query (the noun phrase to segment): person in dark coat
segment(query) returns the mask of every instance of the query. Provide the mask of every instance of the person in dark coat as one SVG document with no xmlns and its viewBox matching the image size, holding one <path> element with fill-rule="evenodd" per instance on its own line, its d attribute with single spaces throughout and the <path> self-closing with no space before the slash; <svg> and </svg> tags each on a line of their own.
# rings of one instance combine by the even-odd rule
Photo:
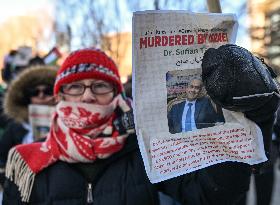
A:
<svg viewBox="0 0 280 205">
<path fill-rule="evenodd" d="M 4 182 L 5 177 L 4 172 L 9 150 L 14 146 L 20 144 L 33 142 L 33 138 L 30 125 L 28 119 L 28 105 L 32 104 L 47 105 L 54 105 L 54 98 L 52 92 L 56 74 L 56 70 L 52 67 L 41 65 L 43 66 L 31 67 L 21 72 L 14 81 L 12 80 L 5 95 L 3 100 L 3 104 L 5 116 L 9 119 L 9 123 L 7 124 L 2 136 L 0 139 L 0 185 L 2 186 Z"/>
<path fill-rule="evenodd" d="M 168 122 L 169 130 L 171 134 L 189 131 L 203 128 L 215 126 L 215 123 L 219 122 L 223 122 L 223 118 L 222 113 L 220 117 L 214 108 L 209 98 L 202 96 L 201 98 L 200 94 L 203 86 L 202 81 L 199 77 L 194 77 L 196 78 L 191 79 L 186 90 L 186 100 L 180 103 L 174 105 L 168 113 Z M 188 116 L 190 117 L 188 121 Z"/>
<path fill-rule="evenodd" d="M 117 67 L 113 61 L 102 51 L 92 48 L 86 48 L 71 53 L 66 59 L 57 73 L 54 91 L 58 101 L 52 123 L 50 132 L 45 142 L 40 142 L 17 146 L 10 150 L 6 171 L 7 179 L 4 186 L 3 205 L 21 205 L 25 204 L 34 205 L 82 205 L 86 204 L 103 205 L 113 204 L 118 205 L 159 205 L 158 191 L 165 193 L 185 205 L 234 205 L 249 187 L 250 166 L 242 163 L 232 162 L 225 162 L 218 164 L 153 185 L 148 179 L 137 143 L 137 136 L 129 129 L 122 129 L 126 126 L 115 126 L 115 121 L 120 121 L 125 114 L 132 110 L 122 94 L 123 89 Z"/>
</svg>

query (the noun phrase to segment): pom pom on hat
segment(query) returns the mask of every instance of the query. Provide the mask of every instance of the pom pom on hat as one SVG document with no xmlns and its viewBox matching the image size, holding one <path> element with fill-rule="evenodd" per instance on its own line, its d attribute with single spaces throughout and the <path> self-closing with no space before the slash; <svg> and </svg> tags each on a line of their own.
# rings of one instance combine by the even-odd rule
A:
<svg viewBox="0 0 280 205">
<path fill-rule="evenodd" d="M 98 49 L 92 48 L 88 48 L 84 49 L 81 49 L 73 52 L 67 57 L 57 73 L 56 80 L 54 88 L 54 94 L 58 94 L 59 90 L 62 85 L 85 79 L 89 79 L 91 78 L 98 79 L 106 81 L 111 82 L 117 87 L 117 93 L 121 93 L 123 90 L 122 84 L 120 80 L 119 72 L 117 67 L 111 58 L 106 55 L 105 53 Z"/>
</svg>

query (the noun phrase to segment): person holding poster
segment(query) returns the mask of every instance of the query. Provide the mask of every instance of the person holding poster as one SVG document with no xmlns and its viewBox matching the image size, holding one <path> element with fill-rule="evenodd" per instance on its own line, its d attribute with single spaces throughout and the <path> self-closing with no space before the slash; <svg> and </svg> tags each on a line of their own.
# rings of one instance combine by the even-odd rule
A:
<svg viewBox="0 0 280 205">
<path fill-rule="evenodd" d="M 52 67 L 41 65 L 42 66 L 31 67 L 27 68 L 18 75 L 16 79 L 12 80 L 4 97 L 3 104 L 5 116 L 7 116 L 10 120 L 5 129 L 0 139 L 0 185 L 3 185 L 5 177 L 5 168 L 8 155 L 8 152 L 13 146 L 24 143 L 30 143 L 34 141 L 34 138 L 32 130 L 31 124 L 28 118 L 29 117 L 28 108 L 29 105 L 37 105 L 49 107 L 55 103 L 54 98 L 52 94 L 53 85 L 55 81 L 56 71 L 54 67 Z"/>
<path fill-rule="evenodd" d="M 214 108 L 209 98 L 200 95 L 202 90 L 203 85 L 201 77 L 193 77 L 190 81 L 187 87 L 186 92 L 186 100 L 180 103 L 175 104 L 168 113 L 168 122 L 169 130 L 171 134 L 177 133 L 191 131 L 202 128 L 215 126 L 216 122 L 224 122 L 222 114 L 218 115 L 217 111 Z"/>
<path fill-rule="evenodd" d="M 218 164 L 156 184 L 152 184 L 147 177 L 137 142 L 136 136 L 132 131 L 131 126 L 128 122 L 126 114 L 131 112 L 130 106 L 122 95 L 124 91 L 116 65 L 104 52 L 93 48 L 87 48 L 72 52 L 66 59 L 57 73 L 54 89 L 54 93 L 58 102 L 54 116 L 52 120 L 51 130 L 45 142 L 17 146 L 10 150 L 6 171 L 7 179 L 4 188 L 3 205 L 13 204 L 46 205 L 54 204 L 61 205 L 93 204 L 98 205 L 159 205 L 158 191 L 162 191 L 184 205 L 233 204 L 248 190 L 250 171 L 249 165 L 233 162 L 227 162 Z"/>
</svg>

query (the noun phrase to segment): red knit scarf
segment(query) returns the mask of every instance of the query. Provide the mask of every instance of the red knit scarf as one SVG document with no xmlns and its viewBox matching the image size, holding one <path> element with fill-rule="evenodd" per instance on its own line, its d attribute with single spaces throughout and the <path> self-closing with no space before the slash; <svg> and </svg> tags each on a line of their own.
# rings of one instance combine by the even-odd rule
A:
<svg viewBox="0 0 280 205">
<path fill-rule="evenodd" d="M 28 202 L 31 192 L 35 176 L 38 173 L 47 167 L 59 160 L 72 163 L 83 162 L 93 162 L 98 158 L 106 158 L 122 149 L 127 135 L 120 135 L 117 131 L 113 129 L 112 123 L 115 118 L 114 110 L 118 104 L 123 104 L 121 96 L 117 96 L 112 102 L 111 104 L 105 106 L 82 103 L 74 103 L 62 101 L 57 105 L 55 114 L 54 114 L 50 131 L 45 142 L 39 143 L 25 144 L 14 147 L 9 153 L 6 169 L 6 176 L 13 181 L 19 188 L 22 197 L 22 201 Z M 124 111 L 131 108 L 126 107 Z"/>
</svg>

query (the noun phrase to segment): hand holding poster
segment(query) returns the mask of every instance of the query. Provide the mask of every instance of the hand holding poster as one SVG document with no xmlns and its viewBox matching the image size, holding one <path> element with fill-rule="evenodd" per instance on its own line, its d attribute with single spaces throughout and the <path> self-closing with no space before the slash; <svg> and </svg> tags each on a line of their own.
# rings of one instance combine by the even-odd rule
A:
<svg viewBox="0 0 280 205">
<path fill-rule="evenodd" d="M 205 91 L 201 78 L 201 62 L 205 51 L 211 47 L 215 48 L 228 43 L 234 43 L 237 30 L 237 23 L 234 15 L 226 14 L 197 14 L 180 11 L 149 11 L 147 12 L 135 12 L 133 18 L 133 87 L 134 111 L 138 140 L 148 177 L 154 183 L 203 168 L 208 166 L 226 161 L 236 161 L 251 164 L 256 164 L 266 160 L 263 148 L 262 136 L 259 128 L 241 113 L 224 110 L 214 104 Z"/>
</svg>

